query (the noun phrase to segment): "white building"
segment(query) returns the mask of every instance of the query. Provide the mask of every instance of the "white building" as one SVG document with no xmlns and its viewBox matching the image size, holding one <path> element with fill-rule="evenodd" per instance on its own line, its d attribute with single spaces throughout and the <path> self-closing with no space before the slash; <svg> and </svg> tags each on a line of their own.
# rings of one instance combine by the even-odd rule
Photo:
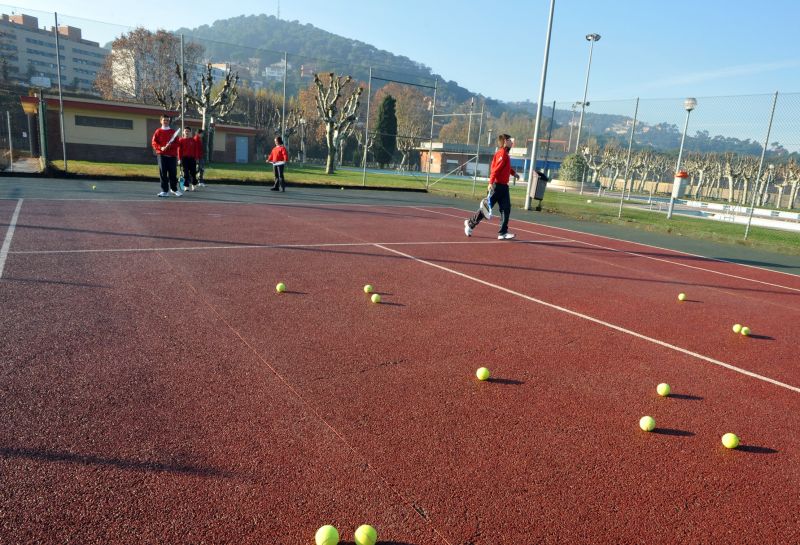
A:
<svg viewBox="0 0 800 545">
<path fill-rule="evenodd" d="M 109 52 L 97 43 L 83 39 L 79 28 L 64 25 L 58 26 L 59 42 L 58 56 L 56 52 L 56 40 L 53 29 L 47 30 L 38 26 L 38 18 L 22 14 L 2 15 L 0 19 L 0 53 L 6 62 L 6 69 L 10 80 L 29 85 L 32 77 L 49 78 L 54 86 L 58 83 L 56 57 L 60 62 L 62 86 L 75 88 L 84 91 L 91 91 L 97 74 L 100 70 Z"/>
</svg>

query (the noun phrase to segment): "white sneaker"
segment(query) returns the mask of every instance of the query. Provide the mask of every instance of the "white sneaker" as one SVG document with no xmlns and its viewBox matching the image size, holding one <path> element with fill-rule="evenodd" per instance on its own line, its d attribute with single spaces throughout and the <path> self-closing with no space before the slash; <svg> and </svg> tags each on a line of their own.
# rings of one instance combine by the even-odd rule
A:
<svg viewBox="0 0 800 545">
<path fill-rule="evenodd" d="M 206 184 L 204 182 L 200 182 L 198 185 L 200 187 L 204 187 L 202 188 L 206 187 Z"/>
<path fill-rule="evenodd" d="M 486 219 L 491 219 L 493 216 L 492 209 L 489 207 L 486 199 L 482 199 L 479 206 L 481 211 Z"/>
<path fill-rule="evenodd" d="M 179 190 L 175 192 L 174 191 L 174 196 L 179 197 L 183 196 L 183 192 Z"/>
<path fill-rule="evenodd" d="M 156 196 L 161 197 L 169 197 L 170 194 L 168 192 L 164 192 L 162 191 Z"/>
<path fill-rule="evenodd" d="M 193 185 L 190 185 L 189 188 L 190 191 L 194 191 L 196 190 L 195 187 L 197 186 Z"/>
<path fill-rule="evenodd" d="M 465 220 L 464 223 L 464 231 L 466 236 L 470 237 L 472 233 L 473 229 L 469 226 L 469 220 Z"/>
<path fill-rule="evenodd" d="M 515 235 L 511 233 L 504 233 L 506 234 L 502 234 L 498 235 L 498 240 L 511 240 L 515 238 Z"/>
</svg>

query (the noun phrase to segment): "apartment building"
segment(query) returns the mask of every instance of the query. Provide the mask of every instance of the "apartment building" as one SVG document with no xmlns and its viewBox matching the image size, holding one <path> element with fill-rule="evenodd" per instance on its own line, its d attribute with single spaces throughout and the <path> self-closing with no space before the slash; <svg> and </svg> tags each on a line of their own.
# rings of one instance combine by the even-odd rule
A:
<svg viewBox="0 0 800 545">
<path fill-rule="evenodd" d="M 84 91 L 91 91 L 96 76 L 110 51 L 99 46 L 99 43 L 83 39 L 80 28 L 64 25 L 58 27 L 59 40 L 58 53 L 56 51 L 56 39 L 52 29 L 39 28 L 38 18 L 23 14 L 1 15 L 0 20 L 0 55 L 5 61 L 4 76 L 13 81 L 27 85 L 31 85 L 31 78 L 48 78 L 54 87 L 58 84 L 57 65 L 57 58 L 61 69 L 61 82 L 64 87 Z"/>
</svg>

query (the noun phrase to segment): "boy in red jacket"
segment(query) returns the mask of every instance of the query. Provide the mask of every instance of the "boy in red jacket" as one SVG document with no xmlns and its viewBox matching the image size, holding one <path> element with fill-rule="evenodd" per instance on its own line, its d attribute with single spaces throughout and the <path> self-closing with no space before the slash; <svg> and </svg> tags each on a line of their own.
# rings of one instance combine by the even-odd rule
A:
<svg viewBox="0 0 800 545">
<path fill-rule="evenodd" d="M 204 181 L 205 159 L 204 154 L 203 135 L 204 131 L 201 127 L 194 136 L 195 148 L 195 156 L 198 168 L 198 187 L 206 187 Z"/>
<path fill-rule="evenodd" d="M 275 146 L 268 157 L 267 161 L 273 164 L 275 180 L 274 186 L 270 189 L 273 191 L 285 191 L 284 168 L 285 165 L 288 160 L 288 154 L 281 137 L 277 136 L 275 139 Z"/>
<path fill-rule="evenodd" d="M 493 158 L 490 169 L 490 176 L 488 190 L 489 194 L 482 202 L 476 214 L 469 219 L 464 221 L 464 229 L 466 236 L 471 236 L 473 229 L 486 217 L 491 217 L 491 210 L 494 204 L 498 204 L 501 215 L 501 223 L 498 235 L 498 240 L 509 240 L 516 238 L 514 234 L 508 232 L 508 224 L 511 207 L 510 195 L 508 185 L 509 177 L 513 175 L 515 180 L 520 178 L 510 164 L 509 151 L 513 144 L 512 138 L 506 134 L 500 134 L 497 138 L 498 149 Z"/>
<path fill-rule="evenodd" d="M 197 184 L 197 178 L 196 145 L 192 135 L 192 128 L 186 127 L 183 132 L 183 137 L 178 139 L 178 161 L 181 165 L 187 190 L 194 191 Z"/>
<path fill-rule="evenodd" d="M 171 119 L 168 115 L 161 115 L 161 127 L 156 130 L 153 135 L 151 145 L 157 156 L 162 191 L 157 195 L 160 197 L 168 197 L 171 193 L 178 197 L 182 196 L 182 192 L 178 189 L 177 168 L 177 153 L 178 147 L 177 138 L 180 132 L 176 129 L 173 129 L 169 126 Z"/>
</svg>

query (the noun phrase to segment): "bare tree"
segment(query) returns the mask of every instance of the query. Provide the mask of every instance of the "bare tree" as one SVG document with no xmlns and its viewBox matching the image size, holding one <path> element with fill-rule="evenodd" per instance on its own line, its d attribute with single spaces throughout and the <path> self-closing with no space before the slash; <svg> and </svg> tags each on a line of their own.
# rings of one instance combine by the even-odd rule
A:
<svg viewBox="0 0 800 545">
<path fill-rule="evenodd" d="M 93 84 L 104 98 L 140 102 L 151 104 L 159 104 L 167 110 L 176 110 L 180 104 L 180 80 L 173 77 L 173 67 L 180 62 L 180 38 L 164 30 L 158 30 L 154 33 L 141 26 L 113 40 L 112 51 L 107 57 Z M 188 73 L 193 75 L 204 50 L 203 46 L 190 42 L 184 46 L 184 64 Z"/>
<path fill-rule="evenodd" d="M 202 120 L 201 125 L 204 131 L 204 155 L 210 160 L 208 132 L 207 130 L 210 118 L 215 117 L 219 120 L 224 120 L 234 107 L 238 96 L 238 84 L 239 78 L 238 74 L 229 71 L 225 74 L 221 88 L 212 97 L 212 90 L 214 86 L 213 67 L 209 62 L 206 66 L 205 73 L 193 87 L 189 85 L 187 73 L 183 73 L 183 83 L 185 99 L 188 105 L 192 106 L 198 113 Z M 177 73 L 180 77 L 180 69 Z"/>
<path fill-rule="evenodd" d="M 343 141 L 355 128 L 363 88 L 359 86 L 351 92 L 345 100 L 342 92 L 352 80 L 351 76 L 337 76 L 332 72 L 327 75 L 328 81 L 324 82 L 320 79 L 319 74 L 315 74 L 314 81 L 317 89 L 316 104 L 318 115 L 324 124 L 326 141 L 328 152 L 326 168 L 326 174 L 333 174 L 335 170 L 336 153 Z"/>
</svg>

